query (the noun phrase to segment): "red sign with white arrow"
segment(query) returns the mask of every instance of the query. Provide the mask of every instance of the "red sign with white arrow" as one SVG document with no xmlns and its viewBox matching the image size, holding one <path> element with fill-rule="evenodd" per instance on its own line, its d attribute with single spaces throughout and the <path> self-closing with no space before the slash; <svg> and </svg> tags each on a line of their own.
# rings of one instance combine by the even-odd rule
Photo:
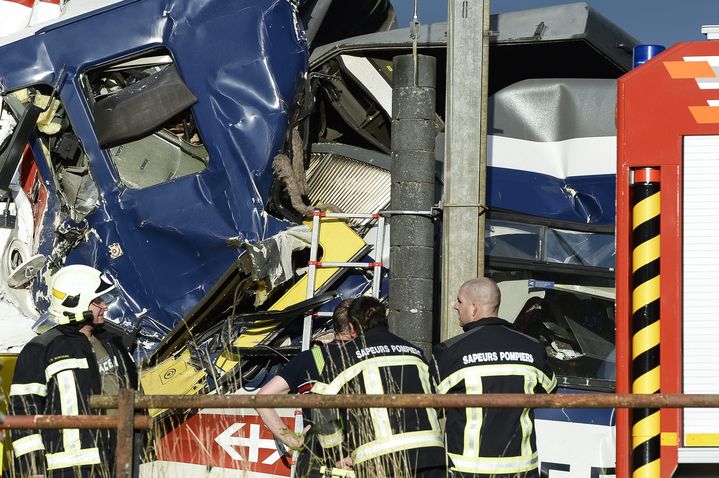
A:
<svg viewBox="0 0 719 478">
<path fill-rule="evenodd" d="M 249 471 L 284 477 L 290 477 L 290 457 L 282 457 L 278 451 L 272 434 L 264 425 L 254 410 L 241 410 L 212 413 L 208 410 L 192 416 L 182 424 L 168 426 L 171 430 L 159 439 L 157 454 L 157 460 L 204 465 L 208 466 Z M 284 417 L 288 426 L 292 428 L 292 418 Z"/>
</svg>

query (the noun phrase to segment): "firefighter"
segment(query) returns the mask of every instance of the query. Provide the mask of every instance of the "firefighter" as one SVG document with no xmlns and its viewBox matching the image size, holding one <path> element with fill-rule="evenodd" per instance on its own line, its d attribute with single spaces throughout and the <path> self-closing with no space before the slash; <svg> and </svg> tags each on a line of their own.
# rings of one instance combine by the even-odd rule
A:
<svg viewBox="0 0 719 478">
<path fill-rule="evenodd" d="M 381 477 L 444 477 L 446 473 L 444 446 L 435 409 L 398 409 L 365 408 L 340 411 L 336 409 L 313 409 L 316 432 L 328 463 L 339 468 L 352 468 L 358 478 Z M 385 308 L 378 300 L 370 297 L 361 297 L 353 300 L 348 312 L 350 323 L 358 336 L 336 348 L 326 348 L 314 356 L 321 377 L 313 387 L 313 393 L 323 395 L 356 393 L 365 394 L 429 393 L 433 391 L 427 364 L 421 351 L 413 345 L 389 332 Z"/>
<path fill-rule="evenodd" d="M 313 356 L 319 352 L 321 346 L 317 345 L 310 349 L 299 353 L 281 369 L 279 373 L 264 385 L 256 394 L 261 395 L 268 394 L 305 393 L 310 393 L 315 382 L 320 378 Z M 269 430 L 290 449 L 299 451 L 297 467 L 297 476 L 303 477 L 310 474 L 310 469 L 316 462 L 312 459 L 317 456 L 317 448 L 314 443 L 314 433 L 308 433 L 309 437 L 306 441 L 304 435 L 296 433 L 288 428 L 274 409 L 257 409 L 258 413 Z M 348 321 L 347 311 L 352 300 L 346 299 L 338 304 L 333 313 L 332 320 L 334 332 L 334 340 L 324 346 L 333 347 L 357 336 Z M 303 410 L 303 417 L 306 431 L 311 427 L 312 421 L 311 410 Z"/>
<path fill-rule="evenodd" d="M 516 331 L 510 323 L 497 317 L 501 300 L 500 290 L 495 282 L 487 278 L 477 278 L 466 282 L 460 288 L 455 305 L 464 333 L 437 346 L 431 368 L 436 380 L 438 393 L 552 393 L 556 387 L 556 378 L 547 361 L 544 348 L 537 340 Z M 489 408 L 446 409 L 446 426 L 448 464 L 453 477 L 538 478 L 538 461 L 532 409 Z"/>
<path fill-rule="evenodd" d="M 103 328 L 105 312 L 119 297 L 116 284 L 96 269 L 83 265 L 70 265 L 59 270 L 51 279 L 49 315 L 58 325 L 27 342 L 18 358 L 10 391 L 10 413 L 14 415 L 60 414 L 65 415 L 89 414 L 88 401 L 92 394 L 117 394 L 120 389 L 137 386 L 137 374 L 132 359 L 118 336 Z M 114 432 L 77 429 L 58 430 L 12 430 L 12 442 L 15 459 L 15 476 L 44 476 L 53 478 L 111 476 L 114 458 Z"/>
</svg>

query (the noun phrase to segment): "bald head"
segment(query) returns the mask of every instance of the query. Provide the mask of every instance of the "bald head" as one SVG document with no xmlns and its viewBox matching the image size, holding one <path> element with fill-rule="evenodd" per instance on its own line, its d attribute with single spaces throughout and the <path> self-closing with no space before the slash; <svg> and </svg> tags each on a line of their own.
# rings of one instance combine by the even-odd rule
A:
<svg viewBox="0 0 719 478">
<path fill-rule="evenodd" d="M 501 294 L 497 285 L 492 279 L 486 278 L 476 278 L 468 281 L 463 284 L 462 288 L 466 288 L 469 296 L 472 301 L 476 303 L 481 303 L 488 311 L 495 314 L 498 312 L 501 301 Z"/>
<path fill-rule="evenodd" d="M 501 300 L 501 294 L 497 285 L 493 280 L 486 278 L 475 278 L 464 283 L 459 290 L 455 307 L 459 315 L 460 325 L 464 326 L 469 323 L 479 320 L 486 317 L 497 317 Z"/>
</svg>

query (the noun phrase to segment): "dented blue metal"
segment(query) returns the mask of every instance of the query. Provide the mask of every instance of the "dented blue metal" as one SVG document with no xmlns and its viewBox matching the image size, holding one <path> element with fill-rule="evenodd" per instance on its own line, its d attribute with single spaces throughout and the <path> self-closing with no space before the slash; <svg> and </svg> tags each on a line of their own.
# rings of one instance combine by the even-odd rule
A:
<svg viewBox="0 0 719 478">
<path fill-rule="evenodd" d="M 61 211 L 49 159 L 36 140 L 31 146 L 49 196 L 36 238 L 37 252 L 58 262 L 90 264 L 115 275 L 128 298 L 125 327 L 141 326 L 140 339 L 145 354 L 194 307 L 238 256 L 238 250 L 229 244 L 231 239 L 254 242 L 265 238 L 290 225 L 264 213 L 272 179 L 271 161 L 284 145 L 292 101 L 307 69 L 307 48 L 290 0 L 127 0 L 48 26 L 26 38 L 0 45 L 0 75 L 4 92 L 39 84 L 54 85 L 61 70 L 59 96 L 90 163 L 90 171 L 100 193 L 97 207 L 86 215 L 89 231 L 66 255 L 57 253 L 60 237 L 55 230 L 68 211 Z M 82 90 L 81 75 L 94 67 L 162 48 L 168 50 L 185 84 L 198 99 L 191 109 L 209 156 L 207 169 L 140 190 L 124 186 L 107 150 L 97 143 L 91 110 Z M 42 308 L 44 292 L 37 289 L 34 296 Z"/>
</svg>

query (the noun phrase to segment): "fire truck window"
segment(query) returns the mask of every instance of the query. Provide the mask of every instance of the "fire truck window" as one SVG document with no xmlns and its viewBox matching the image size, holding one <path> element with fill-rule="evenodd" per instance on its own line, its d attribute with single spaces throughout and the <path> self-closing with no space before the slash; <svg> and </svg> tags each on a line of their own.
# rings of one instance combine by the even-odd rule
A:
<svg viewBox="0 0 719 478">
<path fill-rule="evenodd" d="M 201 137 L 191 109 L 188 107 L 144 136 L 112 147 L 107 150 L 123 184 L 132 189 L 140 189 L 165 183 L 181 177 L 199 173 L 208 166 L 209 156 Z M 126 89 L 135 83 L 172 68 L 172 59 L 165 51 L 155 52 L 148 55 L 86 72 L 83 78 L 83 85 L 91 107 L 97 102 Z M 142 108 L 153 108 L 153 104 L 146 104 Z"/>
</svg>

